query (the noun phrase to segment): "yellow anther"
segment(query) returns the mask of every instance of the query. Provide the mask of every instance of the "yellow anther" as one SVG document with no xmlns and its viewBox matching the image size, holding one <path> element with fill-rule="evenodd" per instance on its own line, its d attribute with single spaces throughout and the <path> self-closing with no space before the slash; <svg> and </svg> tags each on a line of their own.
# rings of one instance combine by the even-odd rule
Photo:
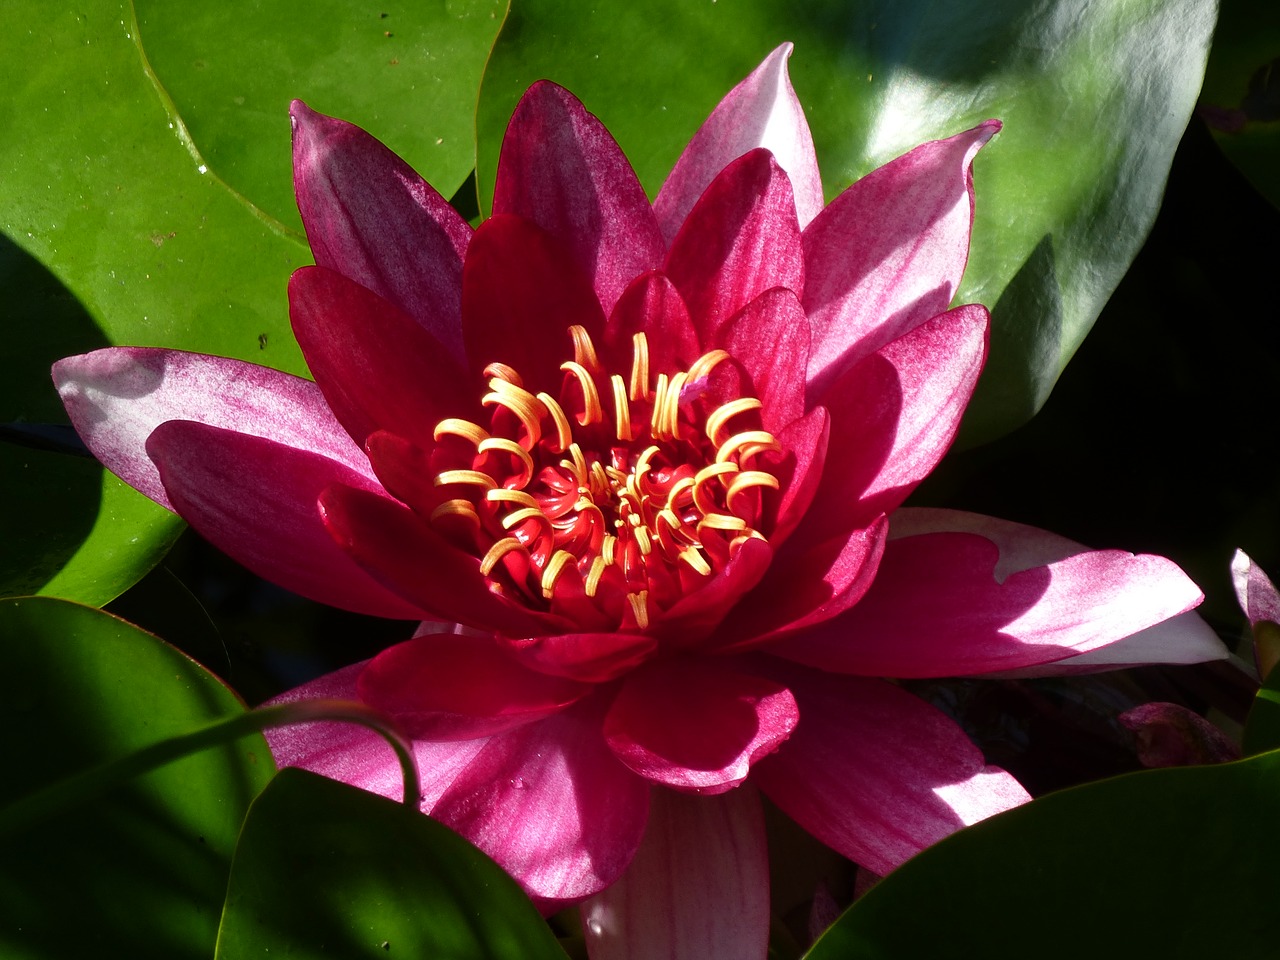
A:
<svg viewBox="0 0 1280 960">
<path fill-rule="evenodd" d="M 711 567 L 698 549 L 693 546 L 688 546 L 679 552 L 678 556 L 700 575 L 706 576 L 711 574 Z"/>
<path fill-rule="evenodd" d="M 736 498 L 748 489 L 754 487 L 766 487 L 776 490 L 780 489 L 779 481 L 772 474 L 762 471 L 749 470 L 738 473 L 729 485 L 725 498 L 725 503 L 729 510 L 736 514 L 740 512 L 734 502 Z"/>
<path fill-rule="evenodd" d="M 507 554 L 514 550 L 524 549 L 523 545 L 516 537 L 506 537 L 495 542 L 487 551 L 480 564 L 480 571 L 484 576 L 488 576 L 500 560 Z"/>
<path fill-rule="evenodd" d="M 433 437 L 438 443 L 444 435 L 451 435 L 460 437 L 476 445 L 489 437 L 489 433 L 479 426 L 467 420 L 456 418 L 446 418 L 437 424 L 433 432 Z"/>
<path fill-rule="evenodd" d="M 521 490 L 498 487 L 486 491 L 486 498 L 489 502 L 518 504 L 521 508 L 539 508 L 538 502 L 529 494 Z"/>
<path fill-rule="evenodd" d="M 650 421 L 651 434 L 656 438 L 661 438 L 662 415 L 668 386 L 668 376 L 664 373 L 658 373 L 651 400 L 653 404 Z"/>
<path fill-rule="evenodd" d="M 641 556 L 648 556 L 652 551 L 652 544 L 647 527 L 636 524 L 633 528 L 633 534 Z"/>
<path fill-rule="evenodd" d="M 515 369 L 503 363 L 494 362 L 487 365 L 483 371 L 483 376 L 496 378 L 518 387 L 523 387 L 523 380 Z"/>
<path fill-rule="evenodd" d="M 564 550 L 556 550 L 552 555 L 543 570 L 541 578 L 541 589 L 543 597 L 548 600 L 552 598 L 555 584 L 562 574 L 566 565 L 572 563 L 575 559 L 572 554 Z"/>
<path fill-rule="evenodd" d="M 481 403 L 486 406 L 498 405 L 506 407 L 520 420 L 525 429 L 527 449 L 532 449 L 541 438 L 541 418 L 547 411 L 538 398 L 521 387 L 499 378 L 495 377 L 488 382 L 492 392 L 483 395 Z"/>
<path fill-rule="evenodd" d="M 577 380 L 583 395 L 583 413 L 577 418 L 580 425 L 586 426 L 603 420 L 603 413 L 597 389 L 593 378 L 583 365 L 575 361 L 566 361 L 559 366 L 561 370 L 570 374 Z"/>
<path fill-rule="evenodd" d="M 629 441 L 633 440 L 630 423 L 630 414 L 626 389 L 621 376 L 613 373 L 610 380 L 613 392 L 616 432 L 616 436 L 619 441 Z"/>
<path fill-rule="evenodd" d="M 741 517 L 719 513 L 709 513 L 698 524 L 699 532 L 704 528 L 731 532 L 744 531 L 747 527 L 746 522 Z"/>
<path fill-rule="evenodd" d="M 606 533 L 604 536 L 600 555 L 604 560 L 606 564 L 612 564 L 615 560 L 615 551 L 617 540 L 616 536 Z"/>
<path fill-rule="evenodd" d="M 708 376 L 717 365 L 730 358 L 730 354 L 722 349 L 715 349 L 701 356 L 691 365 L 688 371 L 688 381 L 695 382 Z"/>
<path fill-rule="evenodd" d="M 604 498 L 608 496 L 612 489 L 608 475 L 600 461 L 594 461 L 590 468 L 590 490 L 593 496 Z"/>
<path fill-rule="evenodd" d="M 695 473 L 693 495 L 695 505 L 699 511 L 705 515 L 713 512 L 717 509 L 717 505 L 708 487 L 709 482 L 713 479 L 731 474 L 737 473 L 739 469 L 736 463 L 728 462 L 710 464 Z"/>
<path fill-rule="evenodd" d="M 677 499 L 681 497 L 686 493 L 692 494 L 696 481 L 694 477 L 684 477 L 673 484 L 667 496 L 666 505 L 667 510 L 673 511 L 677 505 Z"/>
<path fill-rule="evenodd" d="M 528 520 L 537 520 L 550 527 L 550 521 L 539 507 L 524 507 L 516 510 L 502 518 L 502 525 L 506 530 L 510 530 Z"/>
<path fill-rule="evenodd" d="M 682 371 L 675 374 L 670 381 L 663 402 L 661 429 L 661 436 L 667 439 L 674 439 L 678 432 L 679 401 L 681 393 L 688 379 L 688 374 Z"/>
<path fill-rule="evenodd" d="M 588 597 L 595 597 L 599 583 L 604 571 L 607 567 L 608 563 L 603 557 L 599 555 L 593 558 L 590 568 L 584 582 L 584 588 L 585 592 Z"/>
<path fill-rule="evenodd" d="M 642 630 L 648 629 L 649 619 L 647 600 L 648 590 L 642 590 L 634 593 L 628 593 L 627 597 L 633 612 L 638 627 Z"/>
<path fill-rule="evenodd" d="M 491 489 L 497 486 L 496 482 L 489 475 L 475 470 L 458 469 L 442 471 L 434 478 L 434 485 L 438 487 L 456 483 L 480 486 L 486 489 Z"/>
<path fill-rule="evenodd" d="M 647 338 L 644 332 L 633 334 L 633 360 L 629 388 L 629 395 L 631 400 L 648 399 L 650 394 L 649 385 L 649 360 Z"/>
<path fill-rule="evenodd" d="M 477 450 L 481 454 L 493 451 L 500 451 L 509 454 L 514 457 L 521 463 L 522 472 L 511 484 L 517 489 L 525 487 L 531 480 L 534 472 L 534 463 L 529 453 L 519 444 L 514 441 L 503 438 L 489 438 L 479 444 Z"/>
<path fill-rule="evenodd" d="M 714 446 L 719 447 L 723 442 L 720 432 L 727 422 L 739 414 L 762 408 L 761 400 L 751 397 L 742 397 L 720 406 L 706 417 L 705 434 Z"/>
<path fill-rule="evenodd" d="M 650 445 L 643 450 L 637 459 L 632 472 L 632 476 L 638 481 L 644 477 L 651 469 L 651 459 L 662 451 L 655 445 Z"/>
<path fill-rule="evenodd" d="M 593 344 L 587 329 L 579 325 L 571 325 L 568 330 L 573 340 L 575 359 L 577 363 L 591 373 L 603 372 Z"/>
<path fill-rule="evenodd" d="M 430 516 L 430 521 L 435 522 L 447 517 L 458 517 L 464 519 L 478 530 L 480 525 L 480 521 L 473 504 L 469 501 L 464 499 L 451 499 L 440 504 L 434 508 Z"/>
<path fill-rule="evenodd" d="M 572 430 L 567 417 L 559 403 L 547 393 L 541 392 L 537 394 L 537 398 L 544 406 L 556 427 L 558 448 L 554 452 L 562 452 L 566 450 L 572 441 Z"/>
<path fill-rule="evenodd" d="M 568 450 L 572 461 L 560 460 L 560 466 L 573 472 L 579 486 L 587 487 L 589 479 L 589 471 L 587 463 L 580 446 L 576 442 L 569 445 Z"/>
<path fill-rule="evenodd" d="M 752 430 L 742 432 L 733 436 L 718 447 L 715 459 L 717 463 L 729 462 L 735 455 L 739 457 L 739 462 L 766 450 L 781 451 L 781 447 L 769 432 L 761 430 Z M 749 452 L 743 448 L 751 447 Z"/>
</svg>

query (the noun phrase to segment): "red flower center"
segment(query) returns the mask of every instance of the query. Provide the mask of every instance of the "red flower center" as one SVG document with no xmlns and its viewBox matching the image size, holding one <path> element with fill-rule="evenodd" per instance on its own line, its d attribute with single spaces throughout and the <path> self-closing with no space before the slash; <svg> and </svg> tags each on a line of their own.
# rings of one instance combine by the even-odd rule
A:
<svg viewBox="0 0 1280 960">
<path fill-rule="evenodd" d="M 494 590 L 541 609 L 558 609 L 592 629 L 647 629 L 651 618 L 712 578 L 749 538 L 762 538 L 762 489 L 779 489 L 779 481 L 760 458 L 781 449 L 774 437 L 760 427 L 758 398 L 738 395 L 714 406 L 704 397 L 713 371 L 731 358 L 724 349 L 705 353 L 686 370 L 651 375 L 646 335 L 635 334 L 629 376 L 606 371 L 585 328 L 571 326 L 574 359 L 560 365 L 565 374 L 558 399 L 545 392 L 531 393 L 516 370 L 497 362 L 485 368 L 489 389 L 481 404 L 493 410 L 488 430 L 467 420 L 448 418 L 436 425 L 435 438 L 440 445 L 434 482 L 445 498 L 430 516 L 435 527 L 477 557 Z"/>
</svg>

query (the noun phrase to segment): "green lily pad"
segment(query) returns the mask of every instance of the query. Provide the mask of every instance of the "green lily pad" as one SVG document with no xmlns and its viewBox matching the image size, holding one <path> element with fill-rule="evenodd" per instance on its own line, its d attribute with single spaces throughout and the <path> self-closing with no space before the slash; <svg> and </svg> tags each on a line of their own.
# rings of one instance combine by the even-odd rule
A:
<svg viewBox="0 0 1280 960">
<path fill-rule="evenodd" d="M 7 328 L 0 393 L 0 425 L 66 422 L 48 376 L 52 360 L 114 343 L 167 346 L 232 356 L 303 374 L 305 365 L 289 328 L 285 288 L 290 272 L 311 260 L 291 200 L 288 100 L 301 95 L 319 109 L 360 120 L 429 172 L 446 192 L 464 181 L 474 162 L 470 125 L 483 62 L 505 12 L 505 0 L 474 0 L 427 7 L 402 1 L 364 9 L 334 0 L 305 14 L 246 1 L 198 6 L 146 2 L 90 0 L 73 8 L 21 0 L 0 6 L 0 58 L 7 81 L 0 103 L 0 183 L 0 290 Z M 42 592 L 101 605 L 145 574 L 181 528 L 173 517 L 70 457 L 0 443 L 0 528 L 5 555 L 0 567 L 0 595 Z"/>
<path fill-rule="evenodd" d="M 913 858 L 859 899 L 806 955 L 806 960 L 904 957 L 1013 958 L 1244 957 L 1273 957 L 1276 943 L 1275 903 L 1280 894 L 1280 874 L 1275 869 L 1280 843 L 1269 829 L 1280 787 L 1280 751 L 1229 764 L 1146 771 L 1052 794 L 956 834 Z"/>
<path fill-rule="evenodd" d="M 219 960 L 280 953 L 292 957 L 437 957 L 455 960 L 564 960 L 564 955 L 541 917 L 513 880 L 483 854 L 448 829 L 408 807 L 292 767 L 282 771 L 254 803 L 237 846 L 218 943 Z"/>
<path fill-rule="evenodd" d="M 0 955 L 17 960 L 28 958 L 116 956 L 163 959 L 210 956 L 236 840 L 249 803 L 270 777 L 275 765 L 261 736 L 251 736 L 223 749 L 193 755 L 86 800 L 77 808 L 0 839 Z M 0 782 L 0 825 L 4 806 L 81 771 L 244 710 L 238 698 L 203 668 L 155 637 L 100 611 L 50 597 L 0 600 L 0 715 L 0 752 L 7 775 Z"/>
<path fill-rule="evenodd" d="M 1022 423 L 1039 408 L 1141 245 L 1155 217 L 1171 160 L 1199 88 L 1217 8 L 1211 0 L 1133 0 L 1104 4 L 1075 0 L 978 4 L 927 0 L 832 0 L 786 5 L 760 0 L 698 5 L 669 0 L 588 8 L 545 0 L 528 0 L 511 10 L 486 71 L 478 117 L 478 177 L 486 206 L 505 124 L 521 92 L 534 80 L 545 76 L 570 88 L 611 128 L 652 197 L 690 136 L 723 95 L 781 41 L 795 41 L 791 76 L 811 123 L 829 200 L 856 178 L 925 140 L 951 135 L 990 117 L 1002 118 L 1006 129 L 979 157 L 975 169 L 976 219 L 969 267 L 957 300 L 987 304 L 994 311 L 992 357 L 966 421 L 968 442 L 992 438 Z"/>
</svg>

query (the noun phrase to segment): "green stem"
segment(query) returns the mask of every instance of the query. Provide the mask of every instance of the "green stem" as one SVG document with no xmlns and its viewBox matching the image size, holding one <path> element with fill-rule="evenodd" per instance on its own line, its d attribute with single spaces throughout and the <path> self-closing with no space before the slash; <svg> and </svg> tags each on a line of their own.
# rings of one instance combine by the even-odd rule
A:
<svg viewBox="0 0 1280 960">
<path fill-rule="evenodd" d="M 191 733 L 167 739 L 51 784 L 11 804 L 0 811 L 0 838 L 10 835 L 92 800 L 113 787 L 186 756 L 273 728 L 308 722 L 351 722 L 370 728 L 384 738 L 396 754 L 402 769 L 405 805 L 416 805 L 420 792 L 416 761 L 410 742 L 379 713 L 359 703 L 337 700 L 309 700 L 258 708 L 215 723 Z"/>
</svg>

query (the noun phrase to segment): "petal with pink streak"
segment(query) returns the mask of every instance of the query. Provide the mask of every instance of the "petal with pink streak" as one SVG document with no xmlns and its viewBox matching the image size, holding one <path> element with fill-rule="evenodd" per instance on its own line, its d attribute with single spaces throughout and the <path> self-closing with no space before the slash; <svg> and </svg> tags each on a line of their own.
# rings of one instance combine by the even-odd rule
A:
<svg viewBox="0 0 1280 960">
<path fill-rule="evenodd" d="M 754 71 L 725 96 L 687 146 L 663 186 L 653 206 L 665 236 L 670 242 L 707 186 L 727 164 L 758 146 L 769 150 L 792 184 L 799 225 L 804 228 L 823 208 L 823 192 L 813 141 L 807 121 L 789 78 L 787 63 L 793 48 L 790 42 L 778 46 Z"/>
<path fill-rule="evenodd" d="M 169 420 L 190 420 L 222 427 L 321 455 L 371 479 L 373 474 L 365 457 L 336 420 L 315 383 L 273 369 L 231 359 L 157 348 L 113 347 L 59 360 L 53 367 L 53 379 L 75 428 L 97 458 L 116 475 L 164 507 L 174 510 L 155 465 L 145 451 L 147 439 L 159 424 Z"/>
<path fill-rule="evenodd" d="M 388 428 L 428 449 L 432 446 L 434 425 L 448 416 L 467 416 L 479 409 L 463 371 L 431 333 L 391 303 L 339 273 L 320 267 L 305 267 L 295 271 L 289 282 L 290 317 L 301 349 L 331 408 L 357 442 L 363 444 L 370 433 Z"/>
<path fill-rule="evenodd" d="M 406 735 L 421 740 L 459 740 L 490 736 L 550 716 L 592 692 L 592 685 L 532 671 L 508 656 L 494 638 L 439 632 L 419 636 L 386 649 L 370 661 L 356 682 L 361 701 L 393 718 Z"/>
<path fill-rule="evenodd" d="M 355 125 L 314 112 L 300 101 L 292 102 L 294 190 L 316 264 L 338 271 L 388 300 L 428 329 L 458 363 L 463 359 L 460 304 L 462 262 L 472 230 L 444 198 L 389 149 Z"/>
<path fill-rule="evenodd" d="M 609 710 L 603 726 L 606 741 L 619 759 L 637 774 L 660 785 L 693 793 L 720 794 L 742 783 L 754 762 L 776 750 L 796 726 L 798 716 L 795 700 L 785 686 L 738 669 L 723 658 L 678 657 L 650 663 L 628 675 Z"/>
<path fill-rule="evenodd" d="M 743 367 L 751 377 L 756 396 L 763 404 L 760 414 L 764 429 L 775 433 L 805 413 L 805 382 L 809 349 L 809 334 L 807 320 L 796 294 L 791 290 L 779 288 L 766 291 L 754 299 L 720 329 L 717 341 L 708 346 L 726 349 Z"/>
<path fill-rule="evenodd" d="M 634 860 L 617 882 L 581 905 L 582 924 L 591 960 L 765 960 L 770 922 L 768 858 L 763 813 L 757 792 L 747 785 L 715 797 L 693 797 L 666 790 L 653 791 L 648 826 Z"/>
<path fill-rule="evenodd" d="M 774 648 L 778 655 L 833 671 L 865 675 L 913 678 L 979 674 L 1035 667 L 1099 649 L 1184 612 L 1201 602 L 1202 594 L 1172 562 L 1157 556 L 1079 549 L 1075 554 L 1053 563 L 1014 572 L 1001 582 L 994 573 L 1000 553 L 997 544 L 975 533 L 937 532 L 889 540 L 873 585 L 861 602 L 838 620 Z M 1033 528 L 1024 528 L 1026 537 L 1035 536 Z"/>
<path fill-rule="evenodd" d="M 823 480 L 813 504 L 814 513 L 827 529 L 863 526 L 877 516 L 894 510 L 925 476 L 929 474 L 950 447 L 985 360 L 989 317 L 982 306 L 963 306 L 927 321 L 846 370 L 820 398 L 831 414 L 831 434 Z"/>
<path fill-rule="evenodd" d="M 529 220 L 509 214 L 492 216 L 481 225 L 470 244 L 463 274 L 463 336 L 472 371 L 478 375 L 489 363 L 502 362 L 514 368 L 524 380 L 526 389 L 558 394 L 563 377 L 559 364 L 573 357 L 572 339 L 567 328 L 580 324 L 595 342 L 600 342 L 605 318 L 587 275 L 578 266 L 564 244 Z"/>
<path fill-rule="evenodd" d="M 1005 771 L 986 765 L 981 753 L 949 717 L 898 687 L 880 679 L 832 675 L 778 664 L 776 678 L 794 691 L 802 719 L 789 741 L 776 753 L 755 766 L 752 779 L 770 799 L 815 837 L 878 875 L 884 875 L 921 850 L 962 827 L 1030 800 L 1025 790 Z"/>
<path fill-rule="evenodd" d="M 476 629 L 522 635 L 557 632 L 571 625 L 550 615 L 527 609 L 491 591 L 487 580 L 479 573 L 479 561 L 454 547 L 409 508 L 398 501 L 337 482 L 319 493 L 319 513 L 332 540 L 373 578 L 412 601 L 434 618 L 465 624 Z"/>
<path fill-rule="evenodd" d="M 631 278 L 659 266 L 666 248 L 648 199 L 627 158 L 603 124 L 570 92 L 547 80 L 531 85 L 513 113 L 503 142 L 494 189 L 493 214 L 515 214 L 533 222 L 564 243 L 582 271 L 593 279 L 594 289 L 606 314 L 611 310 Z"/>
<path fill-rule="evenodd" d="M 348 467 L 320 455 L 269 440 L 190 421 L 170 420 L 155 428 L 146 444 L 175 510 L 209 541 L 259 576 L 313 600 L 361 613 L 395 619 L 421 620 L 426 611 L 373 580 L 336 546 L 322 524 L 316 496 L 332 483 L 352 484 L 378 500 L 387 498 L 379 486 Z"/>
<path fill-rule="evenodd" d="M 312 722 L 268 729 L 264 734 L 278 767 L 295 766 L 394 800 L 403 798 L 402 770 L 393 750 L 379 734 L 362 725 L 338 722 Z M 456 742 L 414 741 L 413 748 L 418 765 L 422 810 L 427 811 L 459 773 L 484 746 L 485 739 Z M 366 663 L 357 663 L 295 688 L 267 702 L 266 706 L 320 699 L 357 701 L 356 682 Z"/>
<path fill-rule="evenodd" d="M 789 181 L 767 151 L 755 150 L 732 162 L 714 180 L 696 204 L 671 246 L 664 270 L 682 294 L 703 345 L 719 342 L 719 328 L 753 299 L 773 287 L 784 287 L 801 294 L 804 278 L 800 235 Z"/>
<path fill-rule="evenodd" d="M 649 787 L 614 757 L 601 736 L 598 697 L 544 720 L 492 738 L 432 808 L 431 815 L 460 833 L 498 862 L 544 909 L 579 901 L 614 883 L 632 859 L 643 834 L 649 805 Z"/>
<path fill-rule="evenodd" d="M 969 131 L 945 140 L 929 142 L 863 177 L 839 196 L 807 227 L 804 234 L 805 288 L 802 300 L 811 322 L 814 336 L 809 368 L 809 381 L 821 391 L 853 362 L 890 342 L 923 321 L 948 309 L 967 260 L 973 207 L 971 163 L 978 150 L 1000 129 L 999 121 L 987 121 Z"/>
</svg>

